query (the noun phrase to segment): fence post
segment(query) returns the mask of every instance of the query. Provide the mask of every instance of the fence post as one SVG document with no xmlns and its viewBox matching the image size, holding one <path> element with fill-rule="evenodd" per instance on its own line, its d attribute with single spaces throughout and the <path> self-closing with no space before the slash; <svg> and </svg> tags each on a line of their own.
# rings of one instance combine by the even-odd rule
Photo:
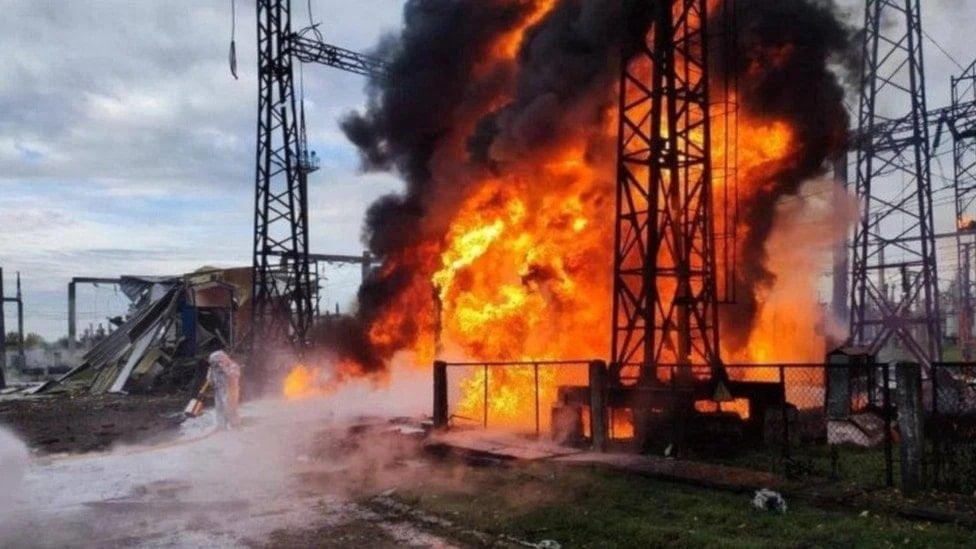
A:
<svg viewBox="0 0 976 549">
<path fill-rule="evenodd" d="M 893 475 L 892 422 L 892 413 L 890 383 L 891 378 L 890 371 L 890 363 L 885 363 L 882 368 L 882 397 L 884 400 L 882 407 L 883 414 L 884 444 L 885 466 L 885 480 L 886 486 L 890 487 L 894 486 Z"/>
<path fill-rule="evenodd" d="M 899 448 L 901 461 L 901 483 L 902 492 L 908 494 L 915 492 L 921 486 L 921 465 L 924 443 L 922 397 L 920 378 L 920 365 L 913 363 L 900 363 L 896 365 L 898 421 L 901 437 Z"/>
<path fill-rule="evenodd" d="M 931 400 L 931 425 L 934 429 L 929 435 L 932 442 L 932 483 L 938 486 L 943 482 L 943 454 L 946 448 L 939 438 L 942 432 L 942 427 L 939 418 L 939 409 L 938 402 L 939 398 L 938 375 L 938 364 L 932 363 L 930 370 Z M 924 387 L 923 389 L 923 406 L 924 404 Z"/>
<path fill-rule="evenodd" d="M 595 451 L 602 452 L 606 450 L 607 438 L 607 423 L 606 419 L 607 407 L 606 399 L 607 367 L 606 362 L 595 360 L 589 363 L 590 407 L 590 428 L 593 447 Z"/>
<path fill-rule="evenodd" d="M 534 383 L 535 405 L 535 433 L 537 437 L 540 436 L 540 405 L 539 382 L 539 367 L 538 363 L 533 363 L 534 373 Z"/>
<path fill-rule="evenodd" d="M 781 419 L 783 423 L 783 453 L 784 459 L 788 461 L 791 457 L 790 452 L 790 441 L 789 422 L 788 403 L 786 391 L 785 372 L 785 367 L 781 364 L 778 368 L 779 372 L 779 380 L 781 391 Z"/>
<path fill-rule="evenodd" d="M 446 428 L 448 421 L 448 395 L 447 372 L 447 364 L 442 361 L 435 361 L 433 365 L 433 427 L 436 429 Z"/>
</svg>

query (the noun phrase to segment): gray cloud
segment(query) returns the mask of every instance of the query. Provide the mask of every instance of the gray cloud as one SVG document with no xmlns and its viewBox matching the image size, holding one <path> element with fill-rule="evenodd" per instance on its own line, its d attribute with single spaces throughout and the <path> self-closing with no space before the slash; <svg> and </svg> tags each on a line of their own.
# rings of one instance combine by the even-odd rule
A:
<svg viewBox="0 0 976 549">
<path fill-rule="evenodd" d="M 27 328 L 52 337 L 65 332 L 66 309 L 62 289 L 72 275 L 163 274 L 192 269 L 204 264 L 243 265 L 250 263 L 256 103 L 254 2 L 237 1 L 237 44 L 239 81 L 231 77 L 227 62 L 231 23 L 229 2 L 99 0 L 0 0 L 0 194 L 0 266 L 4 266 L 9 289 L 15 270 L 23 271 L 28 313 Z M 338 130 L 336 120 L 363 102 L 363 78 L 323 67 L 306 67 L 303 73 L 308 104 L 310 140 L 323 158 L 324 168 L 311 179 L 311 244 L 317 252 L 358 252 L 361 219 L 367 204 L 377 195 L 396 186 L 391 177 L 358 176 L 353 149 Z M 312 7 L 328 41 L 353 49 L 366 49 L 384 31 L 399 25 L 401 0 L 312 0 Z M 294 24 L 307 24 L 306 2 L 295 0 Z"/>
</svg>

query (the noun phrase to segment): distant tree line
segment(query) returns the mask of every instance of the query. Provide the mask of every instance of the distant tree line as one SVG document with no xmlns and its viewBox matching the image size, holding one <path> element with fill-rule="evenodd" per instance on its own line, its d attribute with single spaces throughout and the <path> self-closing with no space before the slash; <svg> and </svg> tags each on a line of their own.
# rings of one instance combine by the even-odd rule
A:
<svg viewBox="0 0 976 549">
<path fill-rule="evenodd" d="M 24 340 L 24 349 L 45 348 L 67 348 L 68 341 L 66 337 L 59 338 L 56 342 L 52 343 L 47 341 L 39 334 L 31 332 L 25 335 Z M 5 334 L 5 338 L 6 348 L 9 350 L 18 348 L 20 340 L 19 335 L 16 331 L 12 331 Z"/>
</svg>

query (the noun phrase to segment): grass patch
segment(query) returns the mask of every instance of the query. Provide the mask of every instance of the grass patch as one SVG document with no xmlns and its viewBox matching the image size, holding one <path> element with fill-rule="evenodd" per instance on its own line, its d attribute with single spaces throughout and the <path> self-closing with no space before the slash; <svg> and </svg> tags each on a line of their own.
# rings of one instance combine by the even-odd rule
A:
<svg viewBox="0 0 976 549">
<path fill-rule="evenodd" d="M 304 547 L 327 548 L 369 547 L 376 549 L 391 549 L 404 546 L 373 522 L 359 519 L 336 525 L 331 525 L 308 529 L 283 529 L 272 532 L 270 538 L 266 544 L 251 544 L 252 547 Z"/>
<path fill-rule="evenodd" d="M 804 446 L 792 449 L 789 463 L 780 451 L 771 450 L 744 451 L 725 458 L 716 458 L 708 456 L 696 456 L 694 459 L 755 470 L 771 472 L 792 477 L 803 477 L 808 476 L 837 479 L 868 487 L 884 486 L 886 482 L 886 470 L 884 448 L 837 447 L 834 457 L 828 445 Z M 897 446 L 893 451 L 894 468 L 893 478 L 898 479 Z"/>
<path fill-rule="evenodd" d="M 395 498 L 420 510 L 449 519 L 458 524 L 496 536 L 507 535 L 533 542 L 551 538 L 565 547 L 644 547 L 665 545 L 679 547 L 719 546 L 724 547 L 826 547 L 847 546 L 972 547 L 973 532 L 962 527 L 911 522 L 888 516 L 828 511 L 792 501 L 786 516 L 757 511 L 750 506 L 750 496 L 689 487 L 596 468 L 539 463 L 508 468 L 470 469 L 453 483 L 439 482 L 399 490 Z"/>
</svg>

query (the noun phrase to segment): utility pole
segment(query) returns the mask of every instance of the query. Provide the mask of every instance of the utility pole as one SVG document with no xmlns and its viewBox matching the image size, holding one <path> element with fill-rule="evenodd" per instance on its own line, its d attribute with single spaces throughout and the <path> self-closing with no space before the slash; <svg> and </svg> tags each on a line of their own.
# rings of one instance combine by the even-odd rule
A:
<svg viewBox="0 0 976 549">
<path fill-rule="evenodd" d="M 715 240 L 712 200 L 711 145 L 709 106 L 707 0 L 677 0 L 673 2 L 658 2 L 651 31 L 633 52 L 626 44 L 620 79 L 612 353 L 612 366 L 619 379 L 634 378 L 640 383 L 655 383 L 655 365 L 719 365 Z"/>
<path fill-rule="evenodd" d="M 942 353 L 932 206 L 929 133 L 925 92 L 921 24 L 918 0 L 867 0 L 865 8 L 865 27 L 857 151 L 856 192 L 862 203 L 861 219 L 855 231 L 851 291 L 851 334 L 853 342 L 876 353 L 893 339 L 907 349 L 914 359 L 926 365 L 941 359 Z M 871 272 L 899 268 L 906 275 L 905 290 L 899 299 L 889 297 L 881 286 L 872 280 Z M 876 250 L 871 242 L 881 242 Z"/>
<path fill-rule="evenodd" d="M 19 367 L 26 367 L 25 345 L 23 306 L 23 298 L 22 294 L 20 273 L 16 272 L 16 298 L 18 322 L 18 345 Z"/>
<path fill-rule="evenodd" d="M 833 253 L 832 291 L 831 310 L 833 318 L 840 322 L 849 318 L 849 306 L 848 302 L 849 294 L 848 278 L 849 266 L 849 256 L 848 252 L 850 245 L 847 233 L 843 240 L 834 246 Z M 846 151 L 833 158 L 833 170 L 835 179 L 842 183 L 845 192 L 849 186 L 847 155 Z"/>
<path fill-rule="evenodd" d="M 971 287 L 972 283 L 971 272 L 972 267 L 971 260 L 973 248 L 973 242 L 963 243 L 957 278 L 958 286 L 957 325 L 959 343 L 962 359 L 969 362 L 972 358 L 972 296 Z"/>
</svg>

